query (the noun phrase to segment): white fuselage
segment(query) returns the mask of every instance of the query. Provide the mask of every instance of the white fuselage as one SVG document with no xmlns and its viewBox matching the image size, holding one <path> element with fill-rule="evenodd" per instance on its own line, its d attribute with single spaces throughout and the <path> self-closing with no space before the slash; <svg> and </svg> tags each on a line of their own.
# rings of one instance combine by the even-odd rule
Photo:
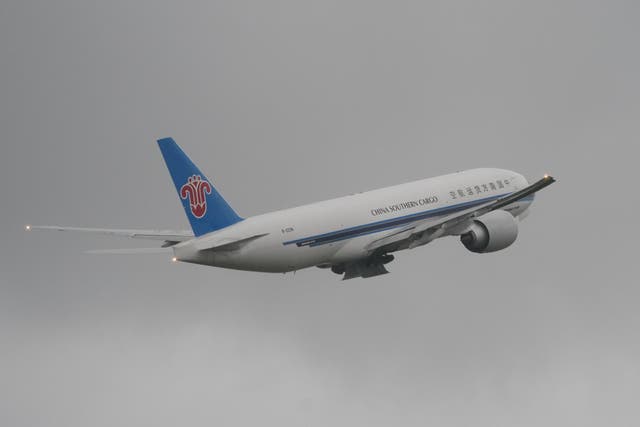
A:
<svg viewBox="0 0 640 427">
<path fill-rule="evenodd" d="M 522 175 L 508 170 L 484 168 L 464 171 L 361 193 L 251 217 L 225 228 L 176 245 L 173 250 L 176 258 L 181 261 L 234 269 L 268 272 L 288 272 L 312 266 L 327 266 L 356 261 L 367 256 L 367 245 L 394 229 L 404 227 L 411 222 L 421 219 L 437 222 L 445 216 L 489 201 L 526 187 L 529 183 Z M 201 250 L 197 248 L 214 246 L 218 243 L 230 242 L 259 235 L 264 235 L 232 251 Z M 504 208 L 515 216 L 522 214 L 532 202 L 533 195 Z"/>
</svg>

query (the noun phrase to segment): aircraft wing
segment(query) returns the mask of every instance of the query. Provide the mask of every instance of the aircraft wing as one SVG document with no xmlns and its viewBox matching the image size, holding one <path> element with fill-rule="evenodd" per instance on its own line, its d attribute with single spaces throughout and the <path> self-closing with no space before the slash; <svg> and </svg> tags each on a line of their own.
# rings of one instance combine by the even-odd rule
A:
<svg viewBox="0 0 640 427">
<path fill-rule="evenodd" d="M 192 232 L 184 230 L 162 230 L 140 229 L 115 229 L 93 228 L 70 227 L 56 226 L 36 226 L 28 225 L 24 228 L 28 231 L 35 230 L 43 230 L 66 231 L 118 236 L 136 239 L 155 240 L 165 241 L 169 243 L 176 243 L 192 239 L 194 236 Z"/>
<path fill-rule="evenodd" d="M 372 242 L 365 248 L 372 254 L 382 254 L 408 248 L 413 248 L 427 243 L 458 227 L 468 224 L 468 221 L 492 211 L 507 206 L 540 190 L 555 182 L 553 177 L 545 175 L 542 179 L 520 190 L 499 199 L 446 216 L 434 222 L 434 219 L 419 220 L 400 230 L 396 230 L 379 239 Z"/>
</svg>

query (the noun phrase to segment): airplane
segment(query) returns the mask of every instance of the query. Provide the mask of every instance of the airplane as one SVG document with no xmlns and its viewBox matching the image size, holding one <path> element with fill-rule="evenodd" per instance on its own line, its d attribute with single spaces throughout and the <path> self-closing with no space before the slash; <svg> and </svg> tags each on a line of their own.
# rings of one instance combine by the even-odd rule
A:
<svg viewBox="0 0 640 427">
<path fill-rule="evenodd" d="M 245 218 L 239 216 L 172 138 L 162 138 L 157 142 L 191 226 L 191 231 L 114 229 L 26 225 L 26 230 L 51 230 L 84 232 L 163 241 L 161 248 L 119 249 L 93 252 L 114 253 L 151 253 L 155 251 L 173 251 L 173 261 L 247 271 L 287 273 L 314 266 L 328 269 L 346 279 L 373 277 L 388 273 L 385 265 L 393 260 L 395 252 L 418 247 L 445 236 L 458 236 L 463 246 L 471 252 L 483 254 L 502 250 L 512 245 L 518 236 L 519 223 L 528 213 L 536 193 L 556 181 L 548 174 L 530 185 L 523 175 L 508 170 L 489 168 L 467 170 Z"/>
</svg>

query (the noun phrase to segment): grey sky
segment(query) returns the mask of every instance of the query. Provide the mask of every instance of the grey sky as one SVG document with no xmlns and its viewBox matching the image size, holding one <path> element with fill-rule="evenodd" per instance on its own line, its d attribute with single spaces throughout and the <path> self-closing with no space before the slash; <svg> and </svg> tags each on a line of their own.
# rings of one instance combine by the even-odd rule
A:
<svg viewBox="0 0 640 427">
<path fill-rule="evenodd" d="M 442 1 L 438 2 L 302 1 L 151 2 L 27 1 L 4 0 L 0 5 L 0 231 L 0 424 L 8 426 L 338 425 L 553 426 L 632 426 L 640 421 L 637 398 L 640 393 L 640 292 L 636 280 L 638 195 L 635 188 L 640 107 L 640 3 L 632 1 Z M 489 166 L 513 169 L 533 178 L 552 172 L 559 182 L 539 195 L 514 247 L 491 255 L 469 254 L 455 238 L 399 254 L 388 276 L 341 283 L 338 276 L 314 268 L 285 276 L 230 271 L 171 263 L 162 255 L 127 257 L 85 255 L 85 249 L 139 246 L 119 239 L 21 232 L 25 222 L 86 226 L 185 228 L 187 223 L 155 143 L 162 136 L 174 136 L 239 213 L 245 216 L 467 168 Z"/>
</svg>

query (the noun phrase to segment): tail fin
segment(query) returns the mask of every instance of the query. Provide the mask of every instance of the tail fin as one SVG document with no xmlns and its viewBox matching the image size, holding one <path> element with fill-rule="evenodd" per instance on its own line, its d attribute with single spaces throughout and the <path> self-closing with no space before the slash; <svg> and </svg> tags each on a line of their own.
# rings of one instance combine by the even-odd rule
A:
<svg viewBox="0 0 640 427">
<path fill-rule="evenodd" d="M 164 138 L 157 141 L 162 154 L 195 235 L 198 236 L 227 227 L 242 220 L 216 190 L 208 179 L 200 171 L 180 148 L 172 138 Z"/>
</svg>

